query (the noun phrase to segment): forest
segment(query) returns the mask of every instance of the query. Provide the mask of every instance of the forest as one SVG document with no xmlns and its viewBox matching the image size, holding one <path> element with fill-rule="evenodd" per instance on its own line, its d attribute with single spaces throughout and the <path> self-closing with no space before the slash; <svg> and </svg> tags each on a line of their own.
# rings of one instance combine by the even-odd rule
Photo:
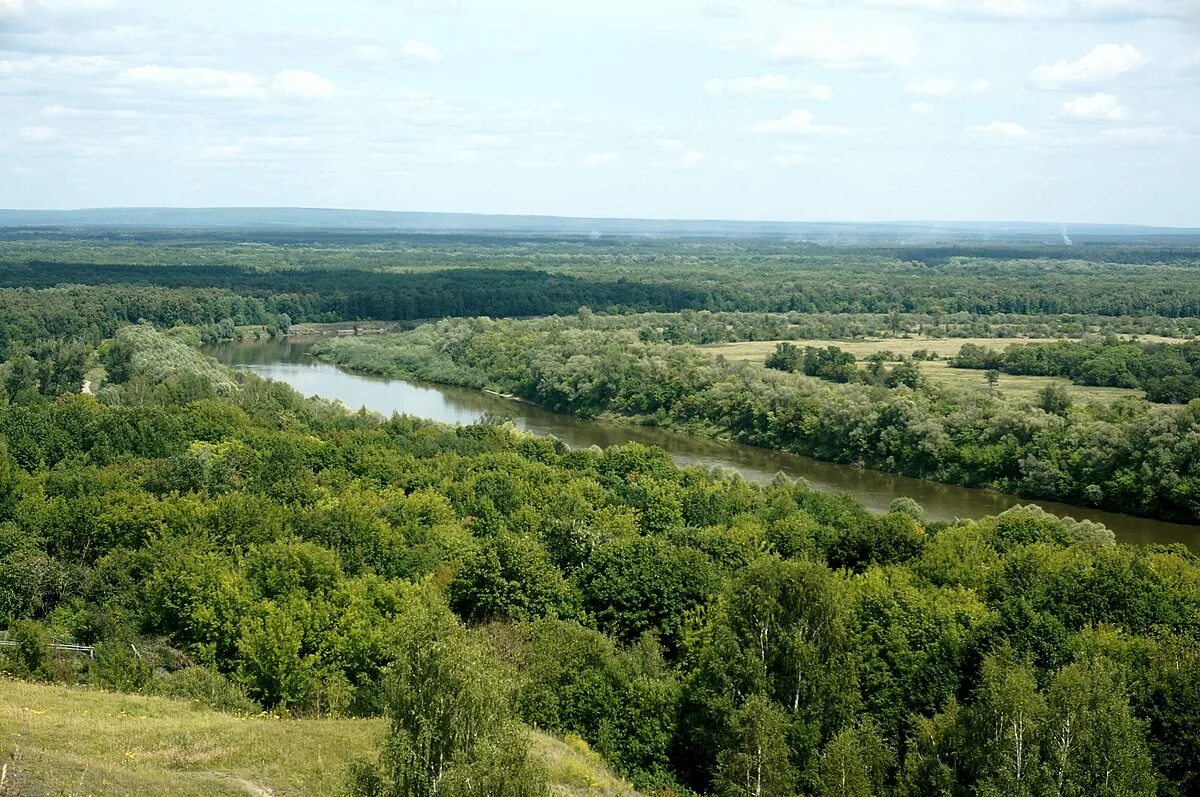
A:
<svg viewBox="0 0 1200 797">
<path fill-rule="evenodd" d="M 1189 797 L 1200 790 L 1200 557 L 1186 545 L 1121 545 L 1104 525 L 1053 516 L 1031 503 L 994 516 L 935 522 L 913 499 L 897 498 L 885 513 L 783 476 L 757 485 L 724 468 L 680 467 L 661 449 L 634 444 L 577 450 L 496 417 L 462 427 L 356 410 L 217 363 L 201 343 L 294 333 L 299 324 L 392 322 L 397 332 L 317 338 L 312 354 L 339 367 L 506 393 L 562 413 L 677 429 L 938 481 L 1194 523 L 1200 520 L 1200 404 L 1187 402 L 1200 322 L 1200 251 L 1180 245 L 829 247 L 783 241 L 454 236 L 117 234 L 48 232 L 0 238 L 0 665 L 4 678 L 71 686 L 81 702 L 103 692 L 151 696 L 247 719 L 383 718 L 384 740 L 337 775 L 342 793 L 364 797 L 548 797 L 552 792 L 537 738 L 568 740 L 644 793 L 666 797 Z M 1004 373 L 1002 381 L 957 388 L 930 377 L 926 355 L 855 357 L 842 348 L 863 343 L 954 346 L 950 371 Z M 1005 387 L 1017 374 L 1146 391 L 1098 402 L 1055 388 L 1028 398 Z M 25 742 L 0 735 L 10 792 L 42 794 L 16 752 Z M 769 363 L 727 357 L 715 343 L 766 346 Z"/>
<path fill-rule="evenodd" d="M 298 716 L 387 713 L 393 726 L 377 761 L 363 761 L 346 777 L 353 794 L 479 794 L 479 779 L 504 779 L 508 794 L 539 794 L 538 762 L 526 753 L 522 726 L 577 734 L 641 789 L 724 794 L 1193 794 L 1197 790 L 1200 563 L 1185 548 L 1119 546 L 1102 526 L 1060 520 L 1032 507 L 959 523 L 926 523 L 913 501 L 874 516 L 852 500 L 784 480 L 757 487 L 722 472 L 678 468 L 660 451 L 639 446 L 577 452 L 500 424 L 453 428 L 347 411 L 211 362 L 181 340 L 145 326 L 127 328 L 99 352 L 112 377 L 96 396 L 27 393 L 0 409 L 0 612 L 16 645 L 3 659 L 10 675 L 190 698 L 233 712 L 275 711 Z M 48 642 L 65 637 L 96 648 L 94 660 L 55 657 Z"/>
</svg>

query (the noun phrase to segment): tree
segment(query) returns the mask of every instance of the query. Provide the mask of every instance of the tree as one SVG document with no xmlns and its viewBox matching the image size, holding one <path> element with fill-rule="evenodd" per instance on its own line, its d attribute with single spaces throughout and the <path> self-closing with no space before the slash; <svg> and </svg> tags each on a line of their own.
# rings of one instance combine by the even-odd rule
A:
<svg viewBox="0 0 1200 797">
<path fill-rule="evenodd" d="M 1148 797 L 1156 792 L 1143 724 L 1133 716 L 1122 680 L 1113 664 L 1103 660 L 1074 662 L 1056 674 L 1047 694 L 1047 711 L 1044 723 L 1043 746 L 1049 778 L 1057 797 Z"/>
<path fill-rule="evenodd" d="M 788 372 L 795 372 L 801 369 L 804 357 L 798 347 L 791 343 L 786 341 L 778 344 L 772 354 L 768 356 L 764 363 L 765 367 Z"/>
<path fill-rule="evenodd" d="M 882 793 L 884 779 L 893 756 L 869 722 L 856 727 L 844 729 L 834 736 L 825 747 L 820 759 L 817 793 L 818 797 L 873 797 Z"/>
<path fill-rule="evenodd" d="M 598 548 L 579 576 L 585 609 L 593 613 L 599 627 L 620 641 L 633 642 L 649 631 L 660 635 L 669 649 L 673 649 L 681 638 L 686 616 L 715 596 L 719 585 L 717 573 L 710 560 L 698 551 L 677 546 L 656 536 L 610 542 Z"/>
<path fill-rule="evenodd" d="M 481 550 L 467 559 L 450 585 L 450 599 L 452 607 L 468 620 L 479 621 L 497 617 L 507 617 L 521 622 L 546 617 L 573 618 L 580 614 L 580 599 L 577 591 L 566 581 L 541 544 L 531 538 L 504 533 L 484 542 Z"/>
<path fill-rule="evenodd" d="M 448 785 L 452 794 L 473 795 L 488 794 L 485 784 L 506 784 L 498 794 L 528 797 L 544 793 L 545 777 L 537 775 L 528 757 L 510 748 L 520 746 L 523 732 L 511 722 L 512 680 L 482 644 L 474 640 L 446 609 L 433 602 L 416 606 L 401 627 L 387 700 L 390 729 L 380 752 L 378 765 L 357 764 L 351 775 L 350 792 L 359 797 L 432 797 Z"/>
<path fill-rule="evenodd" d="M 981 683 L 973 710 L 975 722 L 973 746 L 983 753 L 984 761 L 981 766 L 986 774 L 982 784 L 982 794 L 1015 797 L 1032 793 L 1033 782 L 1039 758 L 1037 748 L 1038 732 L 1045 713 L 1045 702 L 1039 693 L 1032 668 L 1027 664 L 1013 660 L 1010 652 L 990 656 L 983 663 Z"/>
<path fill-rule="evenodd" d="M 10 672 L 20 677 L 38 680 L 53 680 L 55 673 L 54 659 L 49 633 L 43 625 L 31 620 L 17 620 L 8 628 L 8 639 L 13 645 L 9 648 L 6 657 Z"/>
<path fill-rule="evenodd" d="M 718 753 L 715 784 L 716 792 L 723 797 L 790 797 L 797 779 L 797 773 L 790 759 L 790 751 L 787 741 L 789 721 L 786 712 L 763 696 L 754 694 L 733 714 L 730 746 Z"/>
<path fill-rule="evenodd" d="M 908 496 L 901 496 L 892 500 L 889 506 L 889 513 L 899 513 L 908 515 L 919 523 L 924 523 L 926 519 L 926 511 L 916 500 Z"/>
<path fill-rule="evenodd" d="M 513 723 L 505 726 L 479 743 L 470 759 L 450 769 L 439 785 L 438 794 L 447 797 L 550 797 L 549 780 L 544 766 L 532 756 L 529 732 Z"/>
<path fill-rule="evenodd" d="M 1067 390 L 1060 385 L 1047 385 L 1038 391 L 1038 406 L 1048 413 L 1065 416 L 1072 405 L 1072 400 Z"/>
<path fill-rule="evenodd" d="M 988 369 L 985 374 L 985 380 L 990 390 L 994 390 L 998 384 L 1000 377 L 1000 371 L 996 369 Z"/>
<path fill-rule="evenodd" d="M 287 612 L 267 603 L 258 617 L 248 618 L 244 623 L 238 646 L 240 679 L 246 685 L 251 696 L 269 707 L 293 708 L 304 702 L 314 677 L 313 669 L 314 657 L 302 654 L 303 640 L 302 629 Z"/>
<path fill-rule="evenodd" d="M 21 472 L 17 463 L 9 452 L 6 442 L 0 437 L 0 522 L 12 519 L 16 510 L 19 496 L 19 488 Z"/>
<path fill-rule="evenodd" d="M 16 404 L 28 404 L 36 399 L 39 389 L 36 360 L 26 354 L 10 357 L 7 363 L 7 373 L 4 380 L 4 387 L 10 402 Z"/>
</svg>

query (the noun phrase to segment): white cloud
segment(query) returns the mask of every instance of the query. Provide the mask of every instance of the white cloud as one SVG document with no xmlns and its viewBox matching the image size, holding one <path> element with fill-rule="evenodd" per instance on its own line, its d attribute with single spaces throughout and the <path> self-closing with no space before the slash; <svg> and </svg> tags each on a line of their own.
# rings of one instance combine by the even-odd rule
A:
<svg viewBox="0 0 1200 797">
<path fill-rule="evenodd" d="M 616 153 L 610 152 L 598 152 L 591 153 L 583 157 L 580 161 L 581 165 L 588 167 L 597 167 L 610 165 L 616 162 L 620 159 Z"/>
<path fill-rule="evenodd" d="M 174 91 L 194 93 L 203 97 L 235 99 L 254 99 L 263 97 L 267 94 L 258 76 L 245 72 L 227 71 L 201 67 L 174 67 L 158 65 L 144 65 L 125 70 L 120 76 L 123 81 L 149 86 L 155 86 Z"/>
<path fill-rule="evenodd" d="M 954 93 L 958 86 L 957 81 L 949 78 L 933 78 L 919 81 L 911 82 L 904 86 L 904 92 L 923 96 L 946 96 Z"/>
<path fill-rule="evenodd" d="M 692 167 L 707 159 L 706 155 L 693 148 L 679 158 L 679 163 L 685 167 Z"/>
<path fill-rule="evenodd" d="M 90 76 L 115 69 L 118 63 L 110 58 L 103 56 L 73 55 L 55 55 L 40 54 L 0 60 L 0 76 L 11 75 L 31 75 L 42 82 L 50 75 L 83 77 Z"/>
<path fill-rule="evenodd" d="M 385 63 L 391 59 L 392 55 L 392 51 L 385 47 L 373 44 L 361 44 L 354 47 L 351 51 L 351 55 L 355 60 L 377 65 Z"/>
<path fill-rule="evenodd" d="M 442 61 L 444 56 L 438 47 L 428 42 L 411 40 L 402 45 L 401 52 L 404 57 L 411 61 L 425 63 L 436 63 Z"/>
<path fill-rule="evenodd" d="M 967 127 L 968 132 L 1001 138 L 1018 140 L 1032 138 L 1033 134 L 1020 124 L 1008 121 L 995 121 L 982 125 L 975 125 Z"/>
<path fill-rule="evenodd" d="M 805 109 L 796 109 L 780 118 L 757 122 L 749 128 L 750 132 L 771 135 L 802 135 L 826 133 L 838 133 L 845 132 L 845 128 L 815 124 L 813 114 Z"/>
<path fill-rule="evenodd" d="M 339 92 L 337 86 L 331 81 L 311 71 L 295 69 L 289 69 L 276 73 L 273 83 L 273 88 L 282 95 L 301 99 L 326 99 L 336 96 Z"/>
<path fill-rule="evenodd" d="M 1035 86 L 1042 89 L 1059 89 L 1092 86 L 1133 70 L 1143 65 L 1147 59 L 1136 47 L 1128 43 L 1120 45 L 1110 43 L 1098 45 L 1078 60 L 1073 61 L 1063 60 L 1039 65 L 1032 71 L 1032 79 Z"/>
<path fill-rule="evenodd" d="M 230 144 L 226 145 L 211 145 L 199 147 L 198 155 L 205 159 L 221 161 L 230 160 L 238 160 L 247 157 L 250 153 L 250 148 L 242 144 Z"/>
<path fill-rule="evenodd" d="M 926 101 L 917 101 L 912 103 L 908 107 L 908 112 L 915 114 L 926 114 L 931 113 L 934 109 L 933 105 Z"/>
<path fill-rule="evenodd" d="M 109 0 L 0 0 L 0 19 L 7 17 L 15 17 L 36 12 L 43 14 L 55 16 L 64 16 L 108 10 L 114 4 Z"/>
<path fill-rule="evenodd" d="M 832 88 L 824 84 L 813 84 L 801 79 L 779 74 L 771 74 L 757 77 L 743 77 L 723 79 L 711 78 L 705 82 L 703 88 L 706 93 L 721 96 L 738 96 L 774 93 L 794 95 L 802 98 L 823 101 L 831 100 L 834 96 Z"/>
<path fill-rule="evenodd" d="M 787 30 L 770 48 L 768 54 L 771 60 L 779 62 L 811 62 L 838 69 L 866 69 L 892 67 L 911 63 L 917 56 L 918 46 L 911 32 L 906 28 L 900 26 L 873 30 L 863 29 L 846 32 L 836 32 L 824 26 L 814 25 Z"/>
<path fill-rule="evenodd" d="M 682 141 L 678 139 L 663 138 L 656 140 L 655 144 L 657 148 L 663 151 L 677 151 L 685 148 L 686 144 Z"/>
<path fill-rule="evenodd" d="M 113 108 L 107 108 L 87 109 L 57 104 L 52 104 L 43 107 L 39 112 L 40 116 L 52 118 L 77 118 L 84 117 L 122 119 L 134 119 L 143 116 L 141 112 L 129 109 Z"/>
<path fill-rule="evenodd" d="M 972 82 L 968 88 L 968 93 L 974 95 L 980 95 L 988 93 L 991 88 L 991 82 L 986 78 L 977 78 Z"/>
<path fill-rule="evenodd" d="M 956 16 L 1008 20 L 1071 20 L 1181 19 L 1196 11 L 1194 0 L 867 0 L 867 6 L 939 13 Z"/>
<path fill-rule="evenodd" d="M 1116 95 L 1100 92 L 1088 96 L 1082 96 L 1065 102 L 1062 109 L 1062 116 L 1067 119 L 1085 121 L 1094 121 L 1099 120 L 1118 121 L 1128 117 L 1128 110 L 1120 104 Z"/>
<path fill-rule="evenodd" d="M 22 127 L 17 134 L 18 138 L 24 141 L 32 143 L 45 143 L 60 140 L 62 137 L 61 131 L 57 128 L 46 126 L 35 125 Z"/>
<path fill-rule="evenodd" d="M 1191 135 L 1177 127 L 1168 125 L 1160 126 L 1109 129 L 1101 132 L 1101 137 L 1110 142 L 1135 145 L 1142 144 L 1157 144 L 1179 142 L 1191 139 Z"/>
</svg>

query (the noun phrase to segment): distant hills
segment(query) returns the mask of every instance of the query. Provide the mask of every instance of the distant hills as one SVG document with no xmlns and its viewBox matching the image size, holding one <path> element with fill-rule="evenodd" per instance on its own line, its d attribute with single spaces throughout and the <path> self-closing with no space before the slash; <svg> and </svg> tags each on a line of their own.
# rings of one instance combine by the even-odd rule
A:
<svg viewBox="0 0 1200 797">
<path fill-rule="evenodd" d="M 780 238 L 827 243 L 851 243 L 926 244 L 944 242 L 1024 241 L 1063 244 L 1119 239 L 1164 241 L 1171 238 L 1197 238 L 1200 228 L 1177 228 L 1111 224 L 1071 224 L 1032 222 L 801 222 L 602 218 L 301 208 L 201 208 L 132 207 L 67 210 L 0 210 L 0 228 L 98 228 L 102 227 L 237 230 L 349 231 L 411 233 L 601 236 Z"/>
</svg>

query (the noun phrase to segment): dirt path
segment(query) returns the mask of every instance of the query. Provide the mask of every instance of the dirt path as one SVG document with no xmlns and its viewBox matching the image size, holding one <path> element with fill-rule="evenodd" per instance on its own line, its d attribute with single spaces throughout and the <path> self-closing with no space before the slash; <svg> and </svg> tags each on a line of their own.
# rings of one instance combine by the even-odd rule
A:
<svg viewBox="0 0 1200 797">
<path fill-rule="evenodd" d="M 244 777 L 230 772 L 215 771 L 210 773 L 218 778 L 231 782 L 242 788 L 245 792 L 253 797 L 274 797 L 274 792 L 269 788 Z"/>
</svg>

